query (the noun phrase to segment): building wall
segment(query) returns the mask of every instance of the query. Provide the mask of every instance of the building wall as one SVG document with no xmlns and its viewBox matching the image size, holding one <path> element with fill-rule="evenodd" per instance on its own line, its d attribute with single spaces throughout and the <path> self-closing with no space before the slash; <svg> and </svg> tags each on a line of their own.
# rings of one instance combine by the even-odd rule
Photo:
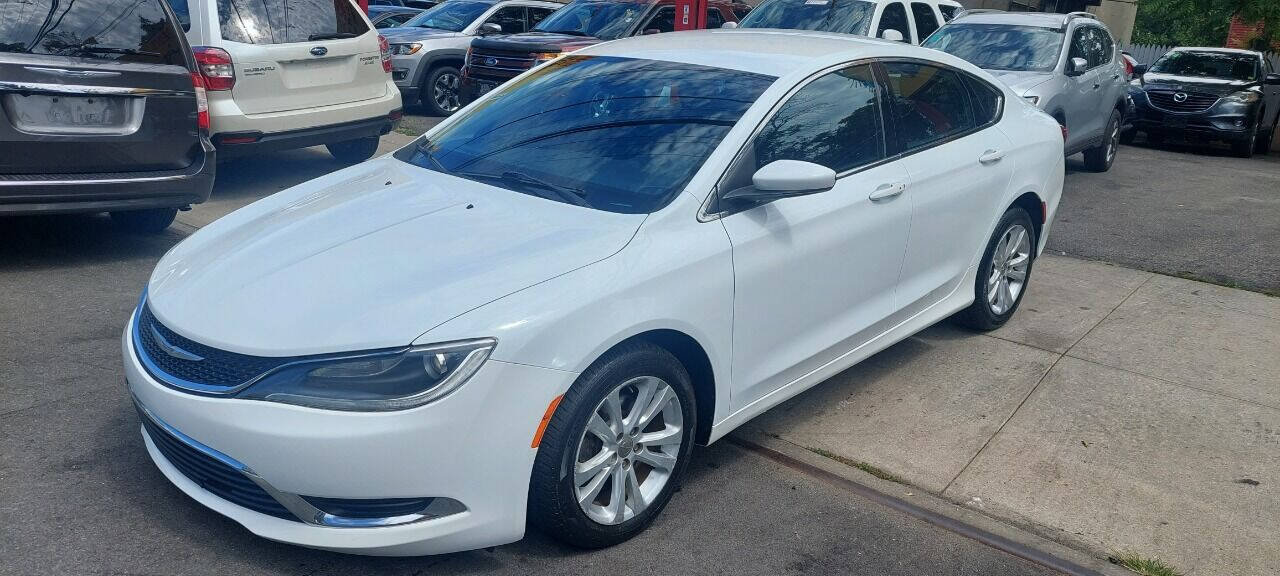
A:
<svg viewBox="0 0 1280 576">
<path fill-rule="evenodd" d="M 1137 11 L 1137 0 L 1102 0 L 1100 5 L 1091 7 L 1087 10 L 1096 15 L 1111 31 L 1118 43 L 1127 44 L 1131 42 Z"/>
</svg>

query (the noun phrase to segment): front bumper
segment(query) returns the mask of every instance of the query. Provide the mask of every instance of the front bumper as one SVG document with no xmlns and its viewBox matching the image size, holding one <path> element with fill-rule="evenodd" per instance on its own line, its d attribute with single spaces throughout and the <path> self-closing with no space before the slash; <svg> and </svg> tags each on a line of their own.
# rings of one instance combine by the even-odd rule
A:
<svg viewBox="0 0 1280 576">
<path fill-rule="evenodd" d="M 206 201 L 211 194 L 216 170 L 215 148 L 208 139 L 201 137 L 202 154 L 188 167 L 174 171 L 100 174 L 30 175 L 0 175 L 0 214 L 13 215 L 23 214 L 82 213 L 159 208 L 180 208 Z"/>
<path fill-rule="evenodd" d="M 1204 111 L 1185 113 L 1166 111 L 1151 104 L 1144 92 L 1133 94 L 1136 112 L 1132 123 L 1134 128 L 1149 133 L 1156 133 L 1173 136 L 1184 136 L 1218 140 L 1232 141 L 1247 140 L 1254 129 L 1257 119 L 1257 107 L 1253 104 L 1239 104 L 1221 100 Z"/>
<path fill-rule="evenodd" d="M 152 459 L 169 480 L 194 499 L 268 539 L 334 551 L 376 555 L 413 555 L 445 553 L 509 543 L 523 537 L 530 474 L 536 450 L 529 445 L 548 403 L 572 382 L 573 373 L 489 360 L 461 389 L 439 401 L 416 409 L 384 413 L 357 413 L 320 410 L 269 402 L 197 396 L 171 389 L 152 378 L 142 367 L 132 345 L 131 330 L 124 331 L 123 352 L 128 387 L 146 417 L 152 417 L 196 443 L 242 464 L 271 488 L 268 493 L 331 499 L 434 498 L 456 502 L 459 506 L 442 515 L 429 514 L 417 521 L 377 527 L 333 527 L 265 514 L 233 503 L 198 485 L 165 457 L 144 427 L 144 439 Z"/>
</svg>

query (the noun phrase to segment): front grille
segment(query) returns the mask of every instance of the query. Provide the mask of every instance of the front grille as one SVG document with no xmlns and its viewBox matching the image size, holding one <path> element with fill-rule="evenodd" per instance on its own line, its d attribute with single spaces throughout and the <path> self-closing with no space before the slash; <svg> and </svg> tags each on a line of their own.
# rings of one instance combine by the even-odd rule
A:
<svg viewBox="0 0 1280 576">
<path fill-rule="evenodd" d="M 296 517 L 255 483 L 239 471 L 191 446 L 163 429 L 145 414 L 140 412 L 140 418 L 151 441 L 168 462 L 183 475 L 207 491 L 233 504 L 264 514 L 288 520 L 299 521 Z"/>
<path fill-rule="evenodd" d="M 509 78 L 517 75 L 533 67 L 535 61 L 533 55 L 528 53 L 499 51 L 493 50 L 485 50 L 481 51 L 473 51 L 469 63 L 470 68 L 469 73 L 475 75 Z"/>
<path fill-rule="evenodd" d="M 251 356 L 216 349 L 188 339 L 174 332 L 159 322 L 150 311 L 148 306 L 143 306 L 140 313 L 137 335 L 139 353 L 149 362 L 144 363 L 153 376 L 164 382 L 181 386 L 175 379 L 211 388 L 211 392 L 234 388 L 297 358 L 279 358 Z M 171 346 L 201 359 L 189 359 L 168 353 L 154 335 L 158 333 Z"/>
<path fill-rule="evenodd" d="M 1218 101 L 1218 96 L 1210 94 L 1190 92 L 1158 91 L 1153 90 L 1147 92 L 1147 96 L 1152 105 L 1160 109 L 1180 113 L 1190 113 L 1206 111 Z M 1185 100 L 1179 101 L 1174 97 L 1178 94 L 1185 94 Z"/>
</svg>

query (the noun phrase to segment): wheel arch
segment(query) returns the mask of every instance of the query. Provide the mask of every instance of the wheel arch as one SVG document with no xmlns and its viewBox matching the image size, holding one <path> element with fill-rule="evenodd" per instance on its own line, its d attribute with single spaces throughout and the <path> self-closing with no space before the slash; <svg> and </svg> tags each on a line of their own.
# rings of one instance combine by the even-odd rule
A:
<svg viewBox="0 0 1280 576">
<path fill-rule="evenodd" d="M 603 357 L 618 348 L 634 342 L 647 342 L 658 346 L 671 353 L 685 368 L 689 374 L 695 397 L 697 424 L 695 432 L 695 442 L 705 446 L 709 441 L 716 405 L 716 388 L 714 371 L 709 356 L 703 347 L 696 339 L 684 332 L 668 328 L 657 328 L 634 334 L 614 344 L 596 358 Z"/>
<path fill-rule="evenodd" d="M 1034 245 L 1038 245 L 1044 228 L 1047 208 L 1043 200 L 1038 193 L 1031 191 L 1026 191 L 1016 197 L 1008 208 L 1017 207 L 1023 208 L 1031 218 L 1034 230 L 1033 230 L 1035 241 Z"/>
<path fill-rule="evenodd" d="M 426 82 L 432 71 L 441 66 L 450 65 L 457 67 L 460 71 L 465 62 L 466 50 L 441 50 L 425 56 L 418 68 L 414 85 L 421 87 Z"/>
</svg>

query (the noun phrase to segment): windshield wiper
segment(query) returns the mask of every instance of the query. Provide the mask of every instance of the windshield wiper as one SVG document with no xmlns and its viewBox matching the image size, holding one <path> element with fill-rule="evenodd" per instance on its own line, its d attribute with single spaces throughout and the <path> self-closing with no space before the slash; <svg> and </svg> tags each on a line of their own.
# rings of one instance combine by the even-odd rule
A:
<svg viewBox="0 0 1280 576">
<path fill-rule="evenodd" d="M 102 46 L 87 45 L 85 46 L 79 46 L 74 49 L 78 52 L 87 53 L 105 53 L 127 55 L 141 55 L 158 57 L 163 55 L 157 52 L 147 51 L 142 51 L 130 48 Z"/>
<path fill-rule="evenodd" d="M 483 173 L 458 173 L 457 176 L 494 180 L 522 187 L 536 188 L 553 193 L 562 201 L 582 207 L 592 207 L 585 199 L 585 192 L 580 189 L 550 183 L 520 172 L 512 171 L 506 171 L 499 175 Z"/>
<path fill-rule="evenodd" d="M 415 151 L 421 154 L 438 169 L 441 173 L 449 174 L 450 172 L 447 168 L 434 157 L 434 154 L 431 149 L 432 142 L 424 137 L 419 144 L 416 145 Z"/>
<path fill-rule="evenodd" d="M 312 41 L 334 39 L 345 39 L 358 37 L 359 34 L 348 32 L 331 32 L 327 33 L 318 33 L 309 35 L 307 40 Z"/>
</svg>

